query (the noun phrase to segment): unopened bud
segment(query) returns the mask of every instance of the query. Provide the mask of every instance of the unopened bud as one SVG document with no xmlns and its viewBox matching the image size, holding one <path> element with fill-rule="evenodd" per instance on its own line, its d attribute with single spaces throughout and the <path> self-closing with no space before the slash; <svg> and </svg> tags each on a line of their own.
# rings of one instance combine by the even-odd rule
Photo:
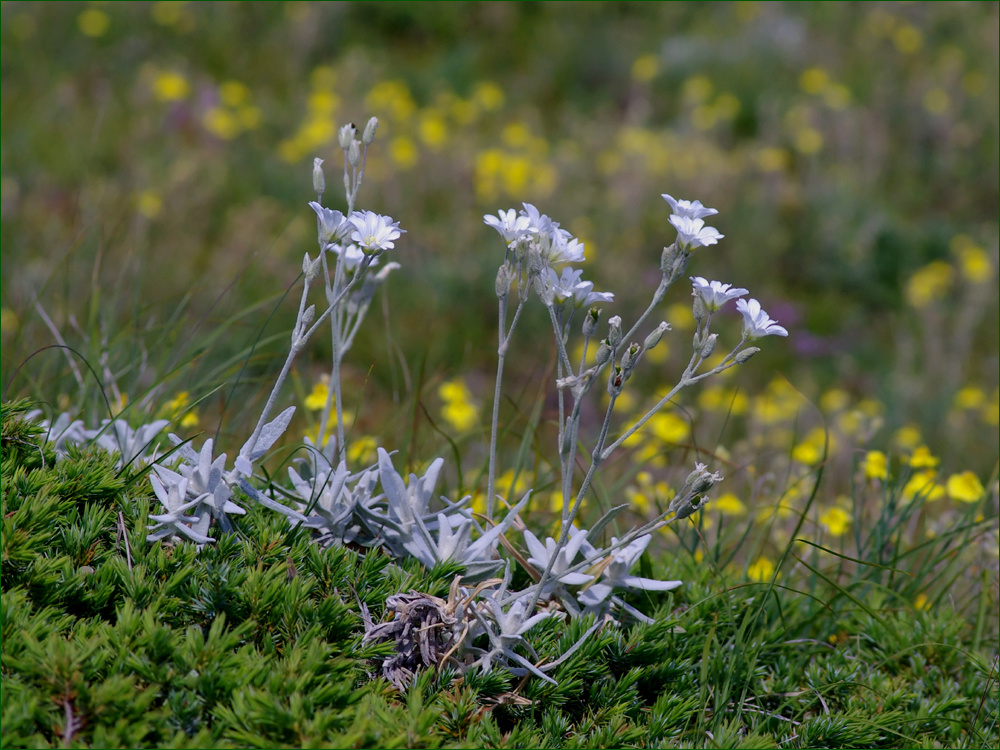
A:
<svg viewBox="0 0 1000 750">
<path fill-rule="evenodd" d="M 315 317 L 315 305 L 310 305 L 304 312 L 302 318 L 302 326 L 309 326 Z"/>
<path fill-rule="evenodd" d="M 601 310 L 595 306 L 596 307 L 591 307 L 585 316 L 583 324 L 583 333 L 585 337 L 589 338 L 593 336 L 596 331 L 600 316 Z"/>
<path fill-rule="evenodd" d="M 495 288 L 496 294 L 499 299 L 505 299 L 508 295 L 511 282 L 511 272 L 507 265 L 505 264 L 500 266 L 496 277 Z"/>
<path fill-rule="evenodd" d="M 634 368 L 637 362 L 641 349 L 638 344 L 633 343 L 628 348 L 622 358 L 621 362 L 623 370 L 627 373 L 631 372 Z"/>
<path fill-rule="evenodd" d="M 302 269 L 303 273 L 308 277 L 310 271 L 312 266 L 312 260 L 309 253 L 307 251 L 304 255 L 302 263 Z"/>
<path fill-rule="evenodd" d="M 697 352 L 700 352 L 703 342 L 701 334 L 697 331 L 693 334 L 692 345 L 692 349 Z"/>
<path fill-rule="evenodd" d="M 675 512 L 675 519 L 683 519 L 692 515 L 700 509 L 703 503 L 701 502 L 702 498 L 695 496 L 678 507 Z"/>
<path fill-rule="evenodd" d="M 718 334 L 712 332 L 705 340 L 700 351 L 700 355 L 702 359 L 706 359 L 711 355 L 715 348 Z"/>
<path fill-rule="evenodd" d="M 348 151 L 354 139 L 356 129 L 352 122 L 341 127 L 338 132 L 338 141 L 340 148 L 345 151 Z"/>
<path fill-rule="evenodd" d="M 600 342 L 596 355 L 596 362 L 599 366 L 605 364 L 610 358 L 612 351 L 613 350 L 606 339 Z"/>
<path fill-rule="evenodd" d="M 361 158 L 361 153 L 359 143 L 357 140 L 353 140 L 349 146 L 347 153 L 348 160 L 352 167 L 356 167 L 360 164 Z"/>
<path fill-rule="evenodd" d="M 750 347 L 743 350 L 736 354 L 735 358 L 736 364 L 744 364 L 761 350 L 757 347 Z"/>
<path fill-rule="evenodd" d="M 627 374 L 623 372 L 621 367 L 614 365 L 614 372 L 609 379 L 607 391 L 608 391 L 609 395 L 616 396 L 620 394 L 624 383 L 628 378 Z"/>
<path fill-rule="evenodd" d="M 320 196 L 325 190 L 326 185 L 325 180 L 325 176 L 322 167 L 323 159 L 316 157 L 314 161 L 312 178 L 314 191 Z"/>
<path fill-rule="evenodd" d="M 670 329 L 670 325 L 665 322 L 661 322 L 646 338 L 644 342 L 644 348 L 648 350 L 656 346 L 666 331 Z"/>
<path fill-rule="evenodd" d="M 667 247 L 664 247 L 661 257 L 660 269 L 664 273 L 668 273 L 672 268 L 677 251 L 676 242 Z"/>
<path fill-rule="evenodd" d="M 377 118 L 373 116 L 369 120 L 365 128 L 362 136 L 362 140 L 365 145 L 370 145 L 374 141 L 377 128 L 379 124 Z"/>
<path fill-rule="evenodd" d="M 621 343 L 622 337 L 622 332 L 621 328 L 622 322 L 620 316 L 613 316 L 609 321 L 609 331 L 608 342 L 612 347 L 616 347 Z"/>
<path fill-rule="evenodd" d="M 706 307 L 703 299 L 700 294 L 695 294 L 692 307 L 694 319 L 700 323 L 705 317 L 707 313 Z"/>
</svg>

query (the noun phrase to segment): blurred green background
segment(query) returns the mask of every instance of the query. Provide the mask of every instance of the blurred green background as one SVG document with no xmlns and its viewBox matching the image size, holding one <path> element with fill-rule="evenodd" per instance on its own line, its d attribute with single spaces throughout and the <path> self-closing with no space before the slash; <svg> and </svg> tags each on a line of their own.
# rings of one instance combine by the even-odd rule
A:
<svg viewBox="0 0 1000 750">
<path fill-rule="evenodd" d="M 815 402 L 833 390 L 878 405 L 882 435 L 911 424 L 952 469 L 974 469 L 986 478 L 997 463 L 998 304 L 998 3 L 2 3 L 2 374 L 5 398 L 20 394 L 103 413 L 93 393 L 84 396 L 62 351 L 42 348 L 61 339 L 85 356 L 95 376 L 77 359 L 85 383 L 113 382 L 134 401 L 157 382 L 160 402 L 184 389 L 201 401 L 202 426 L 237 441 L 281 364 L 295 307 L 302 252 L 316 252 L 311 180 L 312 157 L 327 159 L 327 204 L 340 209 L 336 126 L 381 119 L 359 206 L 390 215 L 408 230 L 392 255 L 403 265 L 370 315 L 345 377 L 365 405 L 359 416 L 368 431 L 392 435 L 397 405 L 443 380 L 462 376 L 481 404 L 491 400 L 496 334 L 494 276 L 504 248 L 481 216 L 531 201 L 586 243 L 585 277 L 617 295 L 613 311 L 628 320 L 644 307 L 657 283 L 660 250 L 674 238 L 661 192 L 719 208 L 712 224 L 727 236 L 719 245 L 697 251 L 689 272 L 746 287 L 791 333 L 788 339 L 771 339 L 738 381 L 746 394 L 759 394 L 777 375 Z M 525 323 L 511 372 L 513 395 L 552 355 L 544 317 L 536 309 Z M 649 386 L 663 385 L 687 361 L 688 333 L 681 333 Z M 323 342 L 297 363 L 300 397 L 323 371 Z M 661 316 L 679 322 L 690 306 L 689 289 L 675 288 Z M 737 337 L 738 318 L 728 317 L 722 329 Z M 155 414 L 159 401 L 139 405 Z"/>
</svg>

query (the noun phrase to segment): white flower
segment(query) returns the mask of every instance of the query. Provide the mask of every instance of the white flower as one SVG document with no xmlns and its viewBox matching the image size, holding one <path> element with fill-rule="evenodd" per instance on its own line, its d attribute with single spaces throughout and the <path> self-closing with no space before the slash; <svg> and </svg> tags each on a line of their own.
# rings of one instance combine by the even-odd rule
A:
<svg viewBox="0 0 1000 750">
<path fill-rule="evenodd" d="M 571 566 L 586 539 L 587 530 L 573 528 L 565 546 L 560 551 L 553 562 L 551 570 L 551 577 L 556 580 L 548 582 L 542 589 L 541 596 L 547 596 L 559 588 L 557 582 L 572 585 L 580 585 L 592 580 L 593 576 L 578 572 L 566 572 Z M 557 547 L 556 540 L 548 536 L 544 546 L 530 530 L 525 529 L 523 534 L 530 556 L 527 561 L 541 573 L 545 570 Z"/>
<path fill-rule="evenodd" d="M 359 265 L 366 255 L 357 245 L 353 243 L 345 247 L 339 244 L 333 244 L 327 245 L 326 249 L 338 255 L 344 261 L 346 270 L 352 270 Z M 374 258 L 369 265 L 374 266 L 378 264 L 378 259 Z"/>
<path fill-rule="evenodd" d="M 777 322 L 769 318 L 767 314 L 761 307 L 759 302 L 755 299 L 746 300 L 740 299 L 737 303 L 737 308 L 744 318 L 743 335 L 746 340 L 750 340 L 769 335 L 787 336 L 788 332 L 785 328 L 777 324 Z"/>
<path fill-rule="evenodd" d="M 680 245 L 692 248 L 716 244 L 724 235 L 720 234 L 715 228 L 706 226 L 703 219 L 673 214 L 670 217 L 670 222 L 678 232 L 678 241 Z"/>
<path fill-rule="evenodd" d="M 675 199 L 668 194 L 662 194 L 662 196 L 670 205 L 674 214 L 684 217 L 698 219 L 717 214 L 719 210 L 712 208 L 706 208 L 699 200 L 691 201 Z"/>
<path fill-rule="evenodd" d="M 509 244 L 532 231 L 531 222 L 529 216 L 518 216 L 516 209 L 510 209 L 506 211 L 500 209 L 497 216 L 489 215 L 484 215 L 484 222 L 498 231 L 505 242 Z"/>
<path fill-rule="evenodd" d="M 574 307 L 580 308 L 588 306 L 598 302 L 611 302 L 614 297 L 613 293 L 593 292 L 593 282 L 581 280 L 582 270 L 564 267 L 560 276 L 551 268 L 547 269 L 548 278 L 556 300 L 560 304 L 572 299 Z"/>
<path fill-rule="evenodd" d="M 319 239 L 324 245 L 337 240 L 353 227 L 346 220 L 342 212 L 321 206 L 318 202 L 313 201 L 308 204 L 317 214 L 319 221 Z"/>
<path fill-rule="evenodd" d="M 398 222 L 393 221 L 390 217 L 380 215 L 370 211 L 354 212 L 350 218 L 350 222 L 355 228 L 350 237 L 366 254 L 373 255 L 394 247 L 394 242 L 405 230 L 398 229 Z"/>
<path fill-rule="evenodd" d="M 693 284 L 692 296 L 700 296 L 704 303 L 707 310 L 714 313 L 729 301 L 748 294 L 748 290 L 744 288 L 735 288 L 729 284 L 725 284 L 714 280 L 710 282 L 700 276 L 690 277 Z"/>
</svg>

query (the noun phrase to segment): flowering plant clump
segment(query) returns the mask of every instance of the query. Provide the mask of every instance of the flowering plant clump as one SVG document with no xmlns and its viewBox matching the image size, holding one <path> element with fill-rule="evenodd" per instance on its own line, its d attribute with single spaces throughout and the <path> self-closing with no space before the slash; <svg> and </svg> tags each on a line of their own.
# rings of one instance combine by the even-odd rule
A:
<svg viewBox="0 0 1000 750">
<path fill-rule="evenodd" d="M 461 671 L 502 666 L 515 675 L 532 675 L 552 683 L 550 672 L 608 620 L 652 620 L 618 595 L 628 591 L 669 591 L 683 584 L 633 574 L 656 529 L 695 514 L 722 476 L 698 462 L 662 514 L 601 544 L 604 531 L 628 505 L 616 505 L 587 529 L 577 524 L 597 474 L 608 458 L 663 410 L 682 390 L 747 361 L 759 350 L 751 344 L 768 335 L 788 335 L 743 288 L 698 276 L 690 277 L 695 328 L 689 361 L 672 387 L 641 416 L 616 423 L 615 406 L 644 357 L 672 328 L 654 317 L 670 286 L 686 279 L 688 265 L 699 248 L 714 245 L 725 236 L 704 222 L 718 210 L 664 194 L 677 238 L 659 254 L 660 280 L 645 311 L 629 326 L 618 316 L 606 317 L 602 306 L 615 302 L 613 293 L 596 291 L 575 265 L 584 260 L 585 245 L 531 203 L 483 217 L 500 236 L 502 252 L 495 283 L 499 322 L 498 354 L 486 477 L 485 514 L 473 513 L 471 495 L 454 501 L 438 495 L 437 484 L 446 461 L 436 457 L 420 475 L 402 476 L 396 469 L 391 451 L 378 445 L 374 462 L 360 466 L 344 428 L 341 367 L 378 289 L 399 263 L 383 261 L 405 232 L 393 218 L 355 207 L 378 124 L 372 117 L 360 137 L 351 124 L 340 129 L 346 212 L 322 205 L 326 182 L 322 159 L 315 159 L 313 173 L 318 252 L 302 258 L 302 289 L 286 358 L 255 427 L 231 464 L 209 439 L 197 451 L 176 435 L 169 436 L 176 447 L 169 455 L 146 454 L 167 422 L 159 421 L 134 431 L 116 421 L 94 434 L 64 414 L 50 427 L 57 447 L 95 437 L 120 453 L 123 462 L 151 460 L 150 483 L 162 509 L 151 515 L 148 542 L 190 542 L 204 546 L 235 530 L 234 519 L 252 502 L 285 516 L 289 524 L 313 530 L 316 543 L 382 550 L 396 559 L 413 558 L 429 569 L 447 563 L 461 567 L 447 600 L 419 592 L 399 592 L 387 602 L 392 617 L 377 624 L 363 606 L 367 642 L 392 641 L 395 654 L 383 661 L 383 674 L 402 689 L 419 669 L 449 665 Z M 505 367 L 524 308 L 534 300 L 547 312 L 557 355 L 554 385 L 558 407 L 558 533 L 542 541 L 521 519 L 534 490 L 506 499 L 497 493 L 499 408 Z M 263 483 L 253 468 L 286 432 L 296 409 L 290 406 L 271 418 L 294 360 L 321 330 L 330 336 L 332 358 L 316 442 L 306 439 L 306 454 L 287 470 L 288 484 Z M 583 636 L 556 661 L 541 664 L 524 635 L 544 619 L 594 617 Z M 742 336 L 721 355 L 715 354 L 721 334 L 712 330 L 715 314 L 733 300 L 743 317 Z M 584 427 L 581 406 L 604 392 L 607 404 L 591 435 Z M 514 566 L 520 565 L 532 583 L 514 591 Z M 582 355 L 571 360 L 569 341 L 582 336 Z M 525 545 L 519 552 L 507 533 L 517 528 Z"/>
</svg>

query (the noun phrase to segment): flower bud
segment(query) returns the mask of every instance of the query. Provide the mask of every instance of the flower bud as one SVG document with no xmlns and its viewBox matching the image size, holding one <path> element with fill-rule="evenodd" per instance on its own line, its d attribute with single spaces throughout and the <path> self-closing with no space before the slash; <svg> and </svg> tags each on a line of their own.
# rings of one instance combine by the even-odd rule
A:
<svg viewBox="0 0 1000 750">
<path fill-rule="evenodd" d="M 661 322 L 646 338 L 644 342 L 644 348 L 648 350 L 656 346 L 662 337 L 663 333 L 670 329 L 670 325 L 665 322 Z"/>
<path fill-rule="evenodd" d="M 365 145 L 370 145 L 374 141 L 377 128 L 379 124 L 377 118 L 373 116 L 369 120 L 365 128 L 362 136 L 362 140 Z"/>
<path fill-rule="evenodd" d="M 736 354 L 735 358 L 736 364 L 744 364 L 757 353 L 761 350 L 757 347 L 750 347 L 743 350 Z"/>
<path fill-rule="evenodd" d="M 622 337 L 622 332 L 621 328 L 622 322 L 620 316 L 613 316 L 609 321 L 609 331 L 608 342 L 612 347 L 616 347 L 621 343 Z"/>
<path fill-rule="evenodd" d="M 347 153 L 348 160 L 352 167 L 356 167 L 360 164 L 361 158 L 361 153 L 359 143 L 357 140 L 353 140 L 349 146 Z"/>
<path fill-rule="evenodd" d="M 695 293 L 693 304 L 692 306 L 693 316 L 696 321 L 700 323 L 705 317 L 707 313 L 703 298 L 699 295 Z"/>
<path fill-rule="evenodd" d="M 692 349 L 697 352 L 700 351 L 703 343 L 703 339 L 698 331 L 696 331 L 693 336 L 692 343 Z"/>
<path fill-rule="evenodd" d="M 702 359 L 706 359 L 711 355 L 715 348 L 718 334 L 712 332 L 705 340 L 700 351 L 700 355 Z"/>
<path fill-rule="evenodd" d="M 325 191 L 326 184 L 325 181 L 325 176 L 322 167 L 323 159 L 316 157 L 314 161 L 312 178 L 314 191 L 320 195 Z"/>
<path fill-rule="evenodd" d="M 354 139 L 356 129 L 352 122 L 341 127 L 338 132 L 338 141 L 340 148 L 345 151 L 348 151 Z"/>
<path fill-rule="evenodd" d="M 672 268 L 677 251 L 677 246 L 675 242 L 669 246 L 663 249 L 661 256 L 660 268 L 663 273 L 668 273 Z"/>
<path fill-rule="evenodd" d="M 596 331 L 600 316 L 601 310 L 595 306 L 596 307 L 591 307 L 585 316 L 583 324 L 583 333 L 585 337 L 589 338 L 593 336 Z"/>
<path fill-rule="evenodd" d="M 307 251 L 304 255 L 302 263 L 302 268 L 303 274 L 308 275 L 312 266 L 312 260 L 309 253 Z"/>
<path fill-rule="evenodd" d="M 507 297 L 512 279 L 510 270 L 505 263 L 499 267 L 496 278 L 495 287 L 496 294 L 499 299 L 503 299 Z"/>
<path fill-rule="evenodd" d="M 302 318 L 302 325 L 307 326 L 311 324 L 315 317 L 315 305 L 310 305 L 304 312 Z"/>
<path fill-rule="evenodd" d="M 610 358 L 612 349 L 608 341 L 605 339 L 600 342 L 596 355 L 596 361 L 598 365 L 604 365 Z"/>
<path fill-rule="evenodd" d="M 681 506 L 676 509 L 675 514 L 675 519 L 683 519 L 692 515 L 700 509 L 703 503 L 703 498 L 696 495 L 692 498 L 685 501 Z"/>
<path fill-rule="evenodd" d="M 638 344 L 633 343 L 628 348 L 622 358 L 621 362 L 623 370 L 627 373 L 630 373 L 634 368 L 637 362 L 641 349 Z"/>
<path fill-rule="evenodd" d="M 622 371 L 621 367 L 614 365 L 614 372 L 609 379 L 607 391 L 608 391 L 609 395 L 616 396 L 620 394 L 625 381 L 627 380 L 627 374 Z"/>
</svg>

